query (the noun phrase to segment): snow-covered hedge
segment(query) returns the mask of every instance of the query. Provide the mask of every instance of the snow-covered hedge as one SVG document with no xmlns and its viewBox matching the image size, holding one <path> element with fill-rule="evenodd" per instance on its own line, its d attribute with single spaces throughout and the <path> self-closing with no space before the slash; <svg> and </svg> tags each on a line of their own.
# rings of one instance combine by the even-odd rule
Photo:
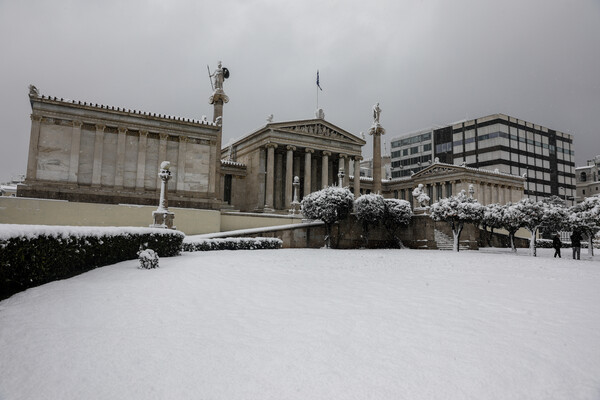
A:
<svg viewBox="0 0 600 400">
<path fill-rule="evenodd" d="M 187 242 L 183 243 L 183 251 L 191 252 L 198 251 L 227 250 L 244 250 L 267 249 L 279 249 L 282 247 L 283 241 L 277 238 L 269 238 L 260 237 L 256 238 L 226 238 L 204 239 L 199 239 L 192 242 Z"/>
<path fill-rule="evenodd" d="M 0 299 L 12 293 L 59 279 L 64 279 L 94 268 L 136 258 L 140 248 L 151 248 L 162 257 L 168 257 L 180 254 L 183 240 L 185 235 L 179 231 L 151 228 L 123 227 L 86 227 L 19 225 L 0 224 Z"/>
<path fill-rule="evenodd" d="M 553 248 L 553 241 L 550 239 L 537 239 L 536 242 L 536 247 L 539 248 Z M 571 242 L 569 241 L 564 241 L 562 242 L 561 243 L 561 248 L 571 248 L 572 246 Z M 588 242 L 584 241 L 581 241 L 581 248 L 588 248 Z M 594 241 L 594 248 L 599 249 L 600 249 L 600 243 Z"/>
</svg>

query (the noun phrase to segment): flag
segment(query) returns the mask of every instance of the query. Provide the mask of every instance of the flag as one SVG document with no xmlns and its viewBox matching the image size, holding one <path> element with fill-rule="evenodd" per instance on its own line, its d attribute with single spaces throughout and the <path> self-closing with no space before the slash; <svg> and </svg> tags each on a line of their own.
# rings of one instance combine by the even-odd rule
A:
<svg viewBox="0 0 600 400">
<path fill-rule="evenodd" d="M 319 72 L 317 69 L 317 73 L 316 84 L 319 89 L 322 90 L 322 88 L 320 86 L 319 76 Z"/>
</svg>

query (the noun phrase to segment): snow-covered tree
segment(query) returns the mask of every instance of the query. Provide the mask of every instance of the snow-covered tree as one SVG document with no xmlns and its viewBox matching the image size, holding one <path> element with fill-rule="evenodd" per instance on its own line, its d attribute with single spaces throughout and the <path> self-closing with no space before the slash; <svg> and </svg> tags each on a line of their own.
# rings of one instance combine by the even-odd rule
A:
<svg viewBox="0 0 600 400">
<path fill-rule="evenodd" d="M 309 219 L 318 219 L 324 221 L 326 228 L 326 246 L 330 248 L 331 228 L 334 223 L 347 217 L 351 212 L 353 208 L 354 196 L 348 188 L 342 188 L 335 186 L 330 186 L 319 191 L 311 193 L 303 198 L 301 203 L 303 215 Z"/>
<path fill-rule="evenodd" d="M 516 253 L 517 251 L 515 243 L 515 235 L 518 230 L 521 226 L 521 217 L 522 219 L 521 211 L 513 204 L 509 202 L 502 207 L 501 212 L 501 228 L 502 228 L 508 231 L 510 243 L 511 250 Z"/>
<path fill-rule="evenodd" d="M 490 233 L 488 236 L 488 246 L 490 243 L 494 230 L 502 227 L 502 218 L 503 206 L 497 203 L 493 203 L 485 206 L 483 206 L 483 217 L 481 222 L 483 229 L 487 231 L 487 228 L 490 228 Z"/>
<path fill-rule="evenodd" d="M 520 212 L 520 226 L 526 228 L 530 234 L 530 254 L 535 257 L 536 255 L 536 235 L 541 226 L 543 225 L 544 221 L 546 206 L 543 202 L 537 202 L 529 198 L 523 198 L 513 206 Z"/>
<path fill-rule="evenodd" d="M 568 215 L 568 211 L 564 204 L 564 201 L 556 196 L 552 196 L 551 198 L 542 200 L 544 207 L 544 211 L 543 222 L 540 231 L 546 235 L 550 235 L 567 228 L 569 218 Z"/>
<path fill-rule="evenodd" d="M 408 225 L 413 215 L 411 207 L 409 202 L 405 200 L 396 199 L 390 198 L 392 199 L 384 199 L 385 206 L 385 210 L 383 219 L 384 225 L 391 239 L 397 242 L 401 248 L 402 244 L 396 236 L 396 232 L 399 227 Z"/>
<path fill-rule="evenodd" d="M 435 221 L 445 221 L 449 223 L 452 229 L 454 240 L 454 251 L 459 252 L 459 239 L 465 223 L 470 223 L 479 224 L 483 216 L 483 206 L 474 199 L 466 195 L 464 189 L 457 195 L 442 199 L 432 205 L 430 210 L 431 218 Z"/>
<path fill-rule="evenodd" d="M 588 254 L 593 255 L 593 239 L 600 230 L 600 197 L 598 194 L 597 196 L 587 197 L 580 203 L 570 208 L 570 215 L 569 222 L 570 228 L 574 230 L 578 229 L 588 237 Z"/>
<path fill-rule="evenodd" d="M 365 242 L 365 246 L 368 245 L 369 226 L 378 224 L 383 218 L 385 210 L 385 205 L 383 196 L 376 194 L 364 194 L 354 201 L 356 217 L 362 222 L 363 238 Z"/>
</svg>

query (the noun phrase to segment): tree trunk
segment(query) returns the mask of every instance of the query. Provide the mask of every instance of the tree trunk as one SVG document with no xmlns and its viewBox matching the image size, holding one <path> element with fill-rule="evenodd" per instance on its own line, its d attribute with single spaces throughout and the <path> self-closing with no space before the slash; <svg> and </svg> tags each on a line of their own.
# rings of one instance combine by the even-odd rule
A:
<svg viewBox="0 0 600 400">
<path fill-rule="evenodd" d="M 453 249 L 455 252 L 459 252 L 459 240 L 461 232 L 462 232 L 463 226 L 462 224 L 459 224 L 457 228 L 455 228 L 454 225 L 452 230 L 453 232 L 453 237 L 454 241 L 453 245 Z"/>
<path fill-rule="evenodd" d="M 536 242 L 535 244 L 537 228 L 530 230 L 531 235 L 530 242 L 530 255 L 534 257 L 536 257 Z"/>
<path fill-rule="evenodd" d="M 509 232 L 509 236 L 510 242 L 511 251 L 515 253 L 517 252 L 515 241 L 515 233 L 517 232 Z"/>
<path fill-rule="evenodd" d="M 363 236 L 363 246 L 366 248 L 368 248 L 368 243 L 369 227 L 367 222 L 363 222 L 362 226 Z"/>
<path fill-rule="evenodd" d="M 588 255 L 594 256 L 593 240 L 594 236 L 592 233 L 588 232 Z"/>
<path fill-rule="evenodd" d="M 327 223 L 326 223 L 326 235 L 325 242 L 326 248 L 330 248 L 331 230 L 331 224 Z"/>
</svg>

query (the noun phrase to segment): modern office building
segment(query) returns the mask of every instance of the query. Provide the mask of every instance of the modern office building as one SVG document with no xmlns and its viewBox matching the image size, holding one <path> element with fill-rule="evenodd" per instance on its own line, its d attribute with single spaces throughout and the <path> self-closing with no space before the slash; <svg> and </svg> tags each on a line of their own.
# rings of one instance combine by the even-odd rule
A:
<svg viewBox="0 0 600 400">
<path fill-rule="evenodd" d="M 486 169 L 514 175 L 526 176 L 525 195 L 539 200 L 554 195 L 567 198 L 572 205 L 576 187 L 573 139 L 571 135 L 516 118 L 501 114 L 495 114 L 485 117 L 462 121 L 444 126 L 431 128 L 395 138 L 391 140 L 392 179 L 409 176 L 430 165 L 436 157 L 443 163 Z"/>
</svg>

